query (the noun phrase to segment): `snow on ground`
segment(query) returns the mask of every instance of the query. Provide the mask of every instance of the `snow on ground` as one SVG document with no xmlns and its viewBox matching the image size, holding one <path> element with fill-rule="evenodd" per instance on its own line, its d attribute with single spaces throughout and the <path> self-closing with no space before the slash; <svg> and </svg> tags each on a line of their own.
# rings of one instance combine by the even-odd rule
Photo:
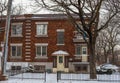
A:
<svg viewBox="0 0 120 83">
<path fill-rule="evenodd" d="M 35 74 L 26 74 L 27 75 L 23 74 L 24 76 L 33 77 L 33 79 L 31 79 L 29 78 L 29 79 L 21 79 L 21 78 L 18 79 L 18 78 L 15 79 L 15 78 L 9 78 L 9 80 L 6 81 L 0 81 L 0 83 L 120 83 L 120 81 L 117 82 L 117 81 L 107 81 L 105 82 L 105 81 L 92 81 L 92 80 L 89 80 L 89 81 L 73 81 L 73 80 L 60 80 L 57 82 L 57 74 L 46 74 L 46 78 L 48 78 L 46 79 L 46 82 L 45 82 L 45 80 L 42 79 L 39 79 L 37 78 L 37 79 L 35 79 L 35 76 L 39 76 L 38 73 L 36 75 Z M 106 78 L 106 77 L 104 77 L 104 75 L 100 77 Z M 64 78 L 66 78 L 66 76 L 64 76 Z M 15 76 L 18 77 L 18 75 Z M 110 79 L 112 79 L 111 77 Z M 118 79 L 120 79 L 119 77 Z M 21 75 L 20 75 L 21 76 Z M 63 76 L 62 76 L 63 77 Z"/>
</svg>

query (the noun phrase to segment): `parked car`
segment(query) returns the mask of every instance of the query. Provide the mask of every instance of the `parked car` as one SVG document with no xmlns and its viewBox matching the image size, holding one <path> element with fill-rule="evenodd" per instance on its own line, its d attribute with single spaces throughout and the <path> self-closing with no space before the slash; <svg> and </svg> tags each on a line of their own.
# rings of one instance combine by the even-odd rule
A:
<svg viewBox="0 0 120 83">
<path fill-rule="evenodd" d="M 111 74 L 115 72 L 118 72 L 119 69 L 120 68 L 115 65 L 110 64 L 106 63 L 107 64 L 103 64 L 101 65 L 96 67 L 96 72 L 99 74 Z"/>
</svg>

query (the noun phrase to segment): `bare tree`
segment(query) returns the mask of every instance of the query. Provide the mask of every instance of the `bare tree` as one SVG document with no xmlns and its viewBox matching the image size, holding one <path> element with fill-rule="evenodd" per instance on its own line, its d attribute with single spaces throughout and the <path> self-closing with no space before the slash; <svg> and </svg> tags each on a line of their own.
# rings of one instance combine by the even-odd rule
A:
<svg viewBox="0 0 120 83">
<path fill-rule="evenodd" d="M 1 27 L 4 25 L 2 25 L 3 23 L 3 19 L 6 14 L 7 6 L 7 0 L 0 0 L 0 32 L 4 31 L 5 28 Z M 12 10 L 11 11 L 12 15 L 20 15 L 25 13 L 25 7 L 20 3 L 17 4 L 12 6 Z"/>
<path fill-rule="evenodd" d="M 107 24 L 111 21 L 113 17 L 119 13 L 118 7 L 119 8 L 120 8 L 119 5 L 120 1 L 118 0 L 34 0 L 35 4 L 38 9 L 38 7 L 40 8 L 44 8 L 54 11 L 61 12 L 65 13 L 68 17 L 68 18 L 79 33 L 83 35 L 83 36 L 86 35 L 89 40 L 87 41 L 85 37 L 83 37 L 86 42 L 87 42 L 89 50 L 90 62 L 90 77 L 91 79 L 95 79 L 97 78 L 96 75 L 96 71 L 95 62 L 96 64 L 95 55 L 95 47 L 96 39 L 98 35 L 98 33 L 102 30 L 106 28 Z M 100 11 L 103 7 L 109 15 L 108 14 L 107 20 L 104 20 L 104 24 L 103 22 L 102 26 L 98 25 L 99 23 L 99 17 Z M 81 22 L 82 27 L 80 27 L 73 15 L 73 14 L 78 15 L 79 18 Z"/>
<path fill-rule="evenodd" d="M 97 36 L 96 45 L 96 50 L 95 48 L 96 52 L 96 55 L 97 63 L 100 64 L 108 62 L 107 61 L 107 55 L 108 47 L 107 36 L 105 32 L 103 30 L 101 33 L 100 31 L 98 38 Z"/>
<path fill-rule="evenodd" d="M 3 15 L 4 11 L 5 12 L 7 8 L 7 1 L 5 0 L 0 0 L 0 16 Z"/>
<path fill-rule="evenodd" d="M 5 0 L 0 0 L 0 16 L 3 16 L 5 11 L 6 11 L 7 7 L 7 1 Z M 1 17 L 0 20 L 0 31 L 3 31 L 2 24 L 4 22 L 1 21 L 2 19 Z"/>
<path fill-rule="evenodd" d="M 120 27 L 119 20 L 112 20 L 109 24 L 108 28 L 106 30 L 107 35 L 108 33 L 107 40 L 107 41 L 109 45 L 109 50 L 112 52 L 110 52 L 112 56 L 112 63 L 115 64 L 115 55 L 114 54 L 115 48 L 118 44 L 119 46 L 120 37 L 119 39 L 120 33 Z"/>
<path fill-rule="evenodd" d="M 100 56 L 98 57 L 103 59 L 101 60 L 104 60 L 104 63 L 108 62 L 107 61 L 107 57 L 108 59 L 111 54 L 112 56 L 112 63 L 115 64 L 115 54 L 114 56 L 115 48 L 118 44 L 119 46 L 120 36 L 119 38 L 120 34 L 120 23 L 119 19 L 120 21 L 119 15 L 118 15 L 114 17 L 114 19 L 109 22 L 107 27 L 109 27 L 104 30 L 105 31 L 100 32 L 100 33 L 97 39 L 97 43 L 96 44 L 97 48 L 96 51 L 97 49 L 96 54 L 102 55 L 104 56 Z M 101 58 L 103 57 L 105 58 Z M 101 49 L 103 50 L 100 50 Z"/>
<path fill-rule="evenodd" d="M 18 4 L 12 7 L 12 15 L 20 15 L 25 13 L 25 8 L 22 4 Z"/>
</svg>

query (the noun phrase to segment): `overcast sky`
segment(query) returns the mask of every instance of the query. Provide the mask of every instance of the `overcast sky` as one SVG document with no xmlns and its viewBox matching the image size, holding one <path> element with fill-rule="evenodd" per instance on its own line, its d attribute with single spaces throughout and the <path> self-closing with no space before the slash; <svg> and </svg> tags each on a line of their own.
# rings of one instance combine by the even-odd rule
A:
<svg viewBox="0 0 120 83">
<path fill-rule="evenodd" d="M 34 13 L 31 7 L 30 6 L 31 2 L 32 4 L 32 0 L 13 0 L 13 5 L 21 4 L 22 5 L 26 8 L 26 13 L 30 13 L 28 14 L 33 13 Z M 51 12 L 46 11 L 48 10 L 43 9 L 37 12 L 39 13 L 36 14 L 44 14 L 42 13 L 46 14 L 47 12 L 47 14 Z M 35 11 L 35 13 L 36 13 L 36 12 Z"/>
</svg>

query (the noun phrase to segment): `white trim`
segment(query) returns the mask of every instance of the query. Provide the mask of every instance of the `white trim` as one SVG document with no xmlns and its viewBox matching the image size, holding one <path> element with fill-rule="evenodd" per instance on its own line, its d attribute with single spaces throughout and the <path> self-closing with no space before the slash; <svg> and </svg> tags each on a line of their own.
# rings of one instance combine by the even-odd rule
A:
<svg viewBox="0 0 120 83">
<path fill-rule="evenodd" d="M 25 59 L 25 61 L 30 61 L 32 59 Z"/>
<path fill-rule="evenodd" d="M 27 23 L 24 25 L 29 26 L 31 25 L 31 23 Z"/>
<path fill-rule="evenodd" d="M 23 37 L 23 35 L 11 35 L 11 37 Z"/>
<path fill-rule="evenodd" d="M 55 44 L 59 46 L 59 45 L 63 46 L 61 45 L 66 45 L 64 44 Z"/>
<path fill-rule="evenodd" d="M 20 43 L 11 43 L 10 46 L 22 46 L 24 44 Z"/>
<path fill-rule="evenodd" d="M 30 56 L 26 55 L 28 56 L 24 56 L 27 57 L 32 57 Z"/>
<path fill-rule="evenodd" d="M 21 22 L 17 22 L 19 23 L 13 23 L 10 25 L 22 25 L 24 23 Z"/>
<path fill-rule="evenodd" d="M 26 41 L 25 44 L 27 45 L 32 43 L 30 41 Z"/>
<path fill-rule="evenodd" d="M 32 26 L 27 26 L 24 28 L 30 29 L 31 27 Z"/>
<path fill-rule="evenodd" d="M 35 59 L 48 59 L 47 55 L 45 56 L 38 56 L 36 55 Z"/>
<path fill-rule="evenodd" d="M 27 32 L 26 35 L 31 35 L 31 32 Z"/>
<path fill-rule="evenodd" d="M 30 32 L 31 30 L 32 29 L 27 29 L 26 32 Z"/>
<path fill-rule="evenodd" d="M 31 41 L 31 39 L 25 39 L 26 43 L 27 42 Z"/>
<path fill-rule="evenodd" d="M 35 22 L 35 24 L 48 24 L 48 22 Z"/>
<path fill-rule="evenodd" d="M 25 51 L 31 51 L 31 49 L 25 49 Z"/>
<path fill-rule="evenodd" d="M 58 29 L 55 31 L 60 32 L 65 32 L 65 29 Z"/>
<path fill-rule="evenodd" d="M 31 36 L 24 36 L 27 38 L 31 38 Z"/>
<path fill-rule="evenodd" d="M 25 48 L 31 48 L 31 46 L 27 46 L 29 45 L 25 46 Z"/>
<path fill-rule="evenodd" d="M 48 43 L 35 43 L 35 46 L 48 46 Z"/>
</svg>

